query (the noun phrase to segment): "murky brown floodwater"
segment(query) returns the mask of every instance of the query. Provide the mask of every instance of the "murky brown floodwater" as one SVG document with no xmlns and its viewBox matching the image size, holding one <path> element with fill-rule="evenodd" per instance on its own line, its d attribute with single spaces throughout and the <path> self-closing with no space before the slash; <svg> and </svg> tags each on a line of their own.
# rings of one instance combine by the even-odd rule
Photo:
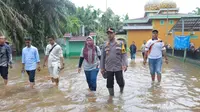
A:
<svg viewBox="0 0 200 112">
<path fill-rule="evenodd" d="M 11 112 L 67 112 L 65 111 L 74 112 L 97 112 L 95 111 L 104 112 L 153 112 L 151 111 L 162 112 L 170 111 L 173 112 L 200 112 L 200 67 L 195 66 L 190 64 L 185 64 L 179 60 L 171 59 L 169 65 L 164 65 L 163 74 L 163 79 L 161 84 L 152 86 L 148 68 L 148 66 L 142 66 L 142 59 L 137 57 L 136 64 L 131 64 L 128 70 L 124 75 L 126 83 L 124 94 L 120 95 L 118 86 L 115 82 L 115 98 L 113 99 L 113 103 L 108 103 L 108 92 L 106 88 L 106 80 L 102 78 L 101 74 L 99 74 L 98 79 L 98 86 L 97 90 L 96 97 L 86 97 L 87 91 L 87 85 L 83 71 L 80 75 L 77 72 L 77 67 L 78 59 L 74 59 L 66 60 L 66 67 L 64 71 L 62 71 L 61 76 L 60 84 L 58 88 L 54 87 L 49 80 L 47 80 L 48 72 L 47 74 L 47 69 L 43 70 L 37 74 L 36 79 L 36 85 L 34 90 L 29 89 L 27 82 L 28 80 L 26 76 L 24 81 L 21 77 L 20 68 L 21 70 L 21 64 L 18 60 L 15 64 L 13 69 L 9 73 L 9 84 L 7 89 L 4 88 L 2 79 L 0 79 L 0 111 Z"/>
</svg>

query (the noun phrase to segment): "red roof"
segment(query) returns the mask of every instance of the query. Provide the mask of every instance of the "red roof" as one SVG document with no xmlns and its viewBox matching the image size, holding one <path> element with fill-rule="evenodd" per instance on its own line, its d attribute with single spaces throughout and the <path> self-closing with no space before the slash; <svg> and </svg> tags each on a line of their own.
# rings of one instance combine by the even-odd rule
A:
<svg viewBox="0 0 200 112">
<path fill-rule="evenodd" d="M 96 36 L 96 33 L 92 32 L 88 35 L 92 36 Z"/>
<path fill-rule="evenodd" d="M 76 37 L 71 37 L 69 41 L 85 41 L 87 37 L 83 36 L 74 36 Z"/>
<path fill-rule="evenodd" d="M 71 34 L 69 33 L 65 33 L 63 37 L 71 37 Z"/>
</svg>

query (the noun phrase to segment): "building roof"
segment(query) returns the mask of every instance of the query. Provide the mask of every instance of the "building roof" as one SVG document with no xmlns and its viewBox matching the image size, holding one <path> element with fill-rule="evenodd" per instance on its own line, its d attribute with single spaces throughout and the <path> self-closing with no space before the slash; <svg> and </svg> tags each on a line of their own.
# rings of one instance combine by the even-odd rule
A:
<svg viewBox="0 0 200 112">
<path fill-rule="evenodd" d="M 155 10 L 145 11 L 144 17 L 147 16 L 147 13 L 155 13 L 159 14 L 164 11 L 177 11 L 178 13 L 179 9 L 180 8 L 163 8 L 159 10 Z"/>
<path fill-rule="evenodd" d="M 143 18 L 138 18 L 126 20 L 123 22 L 128 24 L 129 23 L 147 23 L 149 19 L 148 17 L 141 17 Z"/>
<path fill-rule="evenodd" d="M 96 36 L 96 33 L 94 32 L 92 32 L 88 35 L 92 36 Z"/>
<path fill-rule="evenodd" d="M 182 31 L 182 24 L 184 24 L 184 31 L 200 31 L 200 16 L 195 16 L 197 17 L 193 16 L 195 17 L 183 17 L 171 28 L 170 33 L 172 30 L 177 31 Z"/>
<path fill-rule="evenodd" d="M 115 34 L 118 35 L 126 35 L 127 33 L 127 31 L 122 29 L 120 31 Z"/>
<path fill-rule="evenodd" d="M 151 25 L 142 25 L 144 26 L 138 25 L 140 26 L 123 26 L 123 29 L 126 30 L 152 30 L 153 28 L 153 26 Z"/>
<path fill-rule="evenodd" d="M 166 18 L 171 19 L 179 19 L 183 17 L 200 17 L 199 15 L 188 14 L 178 13 L 176 14 L 167 14 L 169 15 L 165 14 L 158 14 L 148 17 L 151 19 L 168 19 Z"/>
<path fill-rule="evenodd" d="M 148 0 L 148 3 L 147 1 L 144 7 L 145 11 L 158 10 L 163 9 L 161 8 L 165 8 L 172 9 L 177 8 L 177 6 L 176 2 L 175 2 L 172 0 Z"/>
<path fill-rule="evenodd" d="M 149 30 L 153 29 L 152 23 L 151 25 L 151 20 L 162 19 L 176 19 L 180 20 L 182 18 L 199 18 L 200 16 L 200 15 L 188 14 L 182 13 L 178 13 L 179 9 L 180 8 L 163 8 L 163 9 L 147 11 L 145 12 L 145 16 L 141 18 L 140 18 L 125 20 L 124 23 L 123 29 L 126 30 Z M 148 13 L 151 15 L 146 16 L 147 14 Z M 150 25 L 147 24 L 149 24 L 150 22 Z"/>
<path fill-rule="evenodd" d="M 144 18 L 139 18 L 130 20 L 130 21 L 123 26 L 123 29 L 126 30 L 152 30 L 153 28 L 152 24 L 147 23 L 150 21 L 148 20 L 163 19 L 179 19 L 179 20 L 184 17 L 187 18 L 198 17 L 196 18 L 200 17 L 200 15 L 186 14 L 182 13 L 178 13 L 176 14 L 169 14 L 171 15 L 163 14 L 158 14 L 151 16 L 150 15 L 147 19 L 146 17 Z M 134 25 L 131 25 L 132 24 Z"/>
<path fill-rule="evenodd" d="M 65 33 L 63 37 L 71 37 L 71 33 Z"/>
<path fill-rule="evenodd" d="M 163 8 L 159 10 L 158 13 L 159 14 L 164 11 L 177 11 L 178 13 L 179 9 L 180 8 Z"/>
<path fill-rule="evenodd" d="M 75 37 L 71 37 L 69 41 L 84 41 L 88 38 L 87 37 L 83 36 L 77 36 Z"/>
<path fill-rule="evenodd" d="M 124 24 L 137 23 L 147 23 L 149 20 L 154 19 L 168 19 L 166 18 L 173 19 L 180 19 L 182 17 L 200 17 L 200 15 L 188 14 L 178 13 L 174 13 L 176 14 L 156 14 L 151 16 L 140 18 L 132 19 L 124 21 Z"/>
</svg>

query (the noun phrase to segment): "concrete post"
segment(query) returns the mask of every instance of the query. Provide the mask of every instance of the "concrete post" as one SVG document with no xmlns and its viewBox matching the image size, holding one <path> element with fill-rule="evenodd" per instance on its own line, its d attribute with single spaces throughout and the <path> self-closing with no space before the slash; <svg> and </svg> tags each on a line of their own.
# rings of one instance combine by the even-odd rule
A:
<svg viewBox="0 0 200 112">
<path fill-rule="evenodd" d="M 172 30 L 172 35 L 174 41 L 175 35 L 175 34 L 174 30 Z M 174 45 L 173 43 L 172 52 L 172 56 L 174 56 Z"/>
<path fill-rule="evenodd" d="M 185 62 L 186 61 L 187 53 L 187 48 L 184 49 L 184 54 L 183 61 Z M 184 19 L 182 17 L 182 35 L 184 35 Z"/>
</svg>

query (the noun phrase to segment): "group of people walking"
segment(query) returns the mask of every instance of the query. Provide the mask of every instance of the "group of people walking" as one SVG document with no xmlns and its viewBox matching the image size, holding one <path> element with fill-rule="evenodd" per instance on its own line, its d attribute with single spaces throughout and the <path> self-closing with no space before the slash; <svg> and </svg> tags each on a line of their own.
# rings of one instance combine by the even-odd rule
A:
<svg viewBox="0 0 200 112">
<path fill-rule="evenodd" d="M 124 43 L 120 42 L 121 41 L 116 40 L 115 35 L 115 30 L 112 28 L 108 28 L 107 32 L 106 32 L 108 35 L 108 41 L 103 45 L 102 50 L 97 46 L 94 45 L 94 41 L 92 37 L 89 36 L 86 40 L 86 42 L 84 47 L 82 50 L 80 57 L 79 63 L 79 67 L 78 72 L 80 72 L 82 63 L 83 63 L 84 67 L 83 66 L 86 77 L 87 82 L 88 84 L 90 92 L 91 91 L 90 95 L 95 93 L 93 92 L 96 91 L 97 83 L 96 85 L 97 79 L 97 77 L 99 69 L 101 69 L 101 73 L 103 74 L 103 77 L 107 79 L 107 87 L 110 94 L 110 96 L 114 96 L 114 75 L 120 88 L 120 92 L 122 93 L 124 88 L 125 82 L 123 76 L 123 71 L 126 71 L 128 66 L 127 57 L 126 51 L 125 50 Z"/>
<path fill-rule="evenodd" d="M 106 41 L 101 50 L 98 46 L 95 45 L 92 37 L 90 36 L 87 37 L 85 44 L 81 52 L 78 67 L 78 73 L 80 73 L 82 69 L 82 64 L 90 92 L 90 94 L 94 95 L 94 93 L 97 89 L 97 77 L 99 70 L 103 76 L 107 81 L 107 85 L 108 91 L 111 97 L 114 96 L 114 76 L 122 94 L 124 90 L 125 82 L 123 75 L 126 70 L 127 70 L 128 66 L 128 59 L 125 44 L 115 38 L 115 29 L 109 27 L 106 32 L 108 36 L 108 41 Z M 165 58 L 165 62 L 168 63 L 167 58 L 163 51 L 165 50 L 163 41 L 158 38 L 158 31 L 153 29 L 152 34 L 152 39 L 147 40 L 147 44 L 145 40 L 142 48 L 142 52 L 144 59 L 143 65 L 145 65 L 148 57 L 149 61 L 149 68 L 153 83 L 155 80 L 155 76 L 157 73 L 158 82 L 162 81 L 161 80 L 162 56 L 166 57 Z M 65 67 L 62 49 L 55 41 L 55 36 L 48 36 L 49 43 L 46 47 L 45 56 L 44 60 L 43 67 L 48 67 L 49 74 L 51 79 L 54 84 L 54 81 L 58 87 L 59 81 L 59 72 Z M 22 72 L 26 71 L 29 77 L 30 87 L 33 88 L 35 84 L 35 72 L 41 70 L 40 59 L 38 49 L 31 44 L 31 37 L 26 37 L 25 40 L 26 47 L 22 51 Z M 12 68 L 11 50 L 9 46 L 5 42 L 5 36 L 0 34 L 0 73 L 6 85 L 7 84 L 8 74 L 8 67 L 11 66 Z M 130 47 L 131 59 L 135 59 L 137 49 L 134 42 Z"/>
<path fill-rule="evenodd" d="M 95 46 L 92 37 L 89 36 L 86 40 L 86 42 L 84 48 L 83 48 L 80 56 L 78 72 L 80 73 L 81 69 L 82 63 L 84 63 L 84 70 L 89 88 L 91 92 L 90 94 L 94 94 L 94 91 L 96 91 L 97 83 L 97 77 L 99 69 L 101 70 L 101 75 L 102 73 L 103 77 L 107 79 L 107 86 L 110 96 L 114 96 L 114 76 L 120 88 L 120 92 L 123 93 L 125 82 L 123 75 L 123 73 L 127 70 L 128 66 L 128 64 L 127 53 L 123 42 L 119 41 L 115 38 L 115 30 L 112 28 L 108 28 L 107 32 L 106 32 L 108 36 L 108 40 L 103 46 L 101 52 L 98 46 Z M 144 65 L 145 65 L 147 61 L 147 56 L 149 59 L 149 65 L 150 73 L 152 78 L 152 82 L 156 81 L 155 80 L 155 76 L 157 73 L 158 82 L 162 81 L 161 80 L 162 56 L 166 57 L 165 58 L 165 62 L 168 63 L 167 58 L 164 51 L 165 50 L 164 45 L 164 44 L 161 39 L 158 38 L 158 31 L 153 29 L 152 34 L 152 39 L 148 40 L 148 42 L 144 41 L 142 46 L 141 49 L 144 60 Z M 135 60 L 135 57 L 137 49 L 137 48 L 134 41 L 130 47 L 130 49 L 131 59 Z"/>
<path fill-rule="evenodd" d="M 49 43 L 46 48 L 45 57 L 43 66 L 44 68 L 47 64 L 48 61 L 48 69 L 52 82 L 55 82 L 58 87 L 59 79 L 59 71 L 64 68 L 64 60 L 63 56 L 62 49 L 55 41 L 55 37 L 54 36 L 50 36 L 48 37 Z M 40 59 L 38 51 L 38 49 L 31 44 L 32 38 L 30 37 L 25 37 L 25 42 L 26 48 L 25 46 L 22 50 L 22 73 L 26 73 L 24 72 L 26 71 L 29 77 L 30 87 L 33 88 L 34 88 L 35 82 L 35 76 L 36 70 L 39 71 L 41 70 Z M 5 42 L 6 38 L 4 35 L 0 34 L 0 73 L 2 77 L 4 80 L 4 84 L 7 85 L 8 79 L 8 68 L 11 67 L 12 69 L 12 54 L 10 46 Z"/>
</svg>

